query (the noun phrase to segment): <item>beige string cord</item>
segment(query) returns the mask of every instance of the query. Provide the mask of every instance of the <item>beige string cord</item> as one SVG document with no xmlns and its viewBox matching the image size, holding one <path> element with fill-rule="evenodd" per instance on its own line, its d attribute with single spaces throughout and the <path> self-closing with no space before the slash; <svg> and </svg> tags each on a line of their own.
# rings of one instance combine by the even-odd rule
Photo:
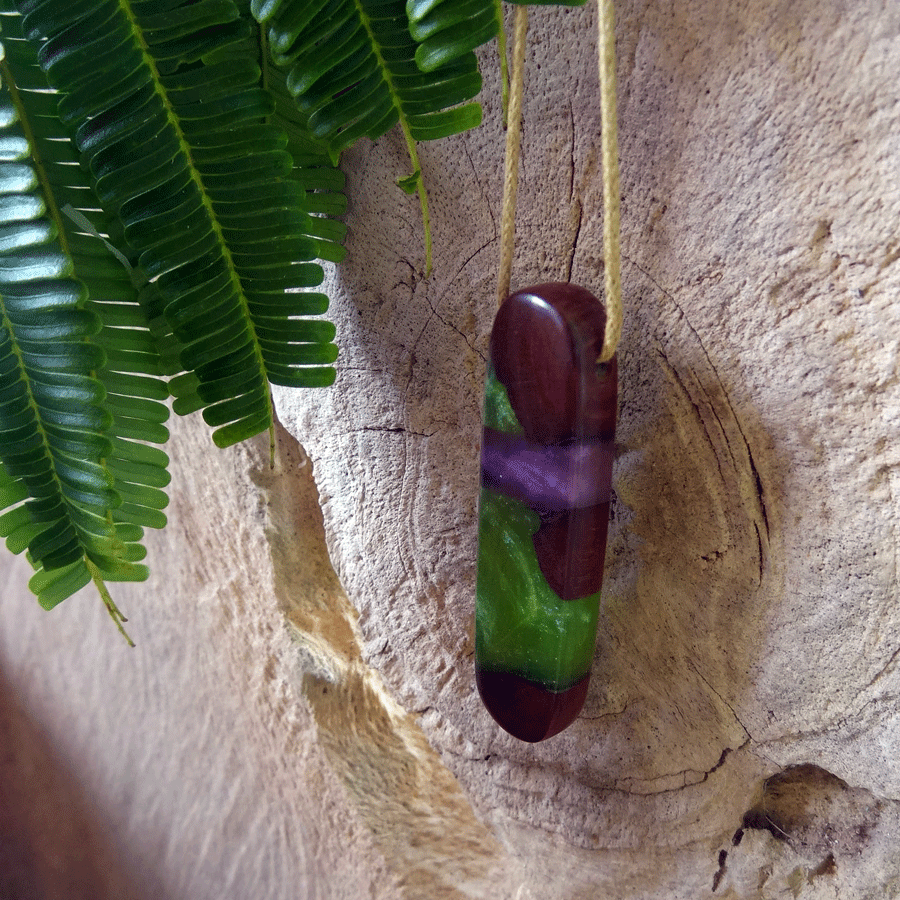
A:
<svg viewBox="0 0 900 900">
<path fill-rule="evenodd" d="M 615 23 L 613 0 L 598 0 L 598 57 L 601 98 L 601 144 L 603 175 L 605 288 L 606 320 L 604 338 L 599 361 L 604 362 L 612 358 L 620 339 L 623 315 L 621 293 L 620 236 L 620 190 L 618 156 L 616 99 Z"/>
<path fill-rule="evenodd" d="M 515 238 L 515 218 L 518 172 L 521 150 L 521 116 L 524 76 L 524 64 L 528 23 L 527 6 L 517 6 L 515 10 L 513 48 L 513 59 L 510 74 L 511 79 L 507 136 L 505 156 L 503 196 L 501 218 L 500 259 L 498 278 L 497 301 L 500 305 L 510 293 L 511 272 Z"/>
<path fill-rule="evenodd" d="M 618 158 L 616 95 L 615 24 L 613 0 L 598 0 L 598 64 L 601 99 L 601 153 L 603 172 L 605 291 L 606 324 L 599 362 L 605 362 L 614 355 L 621 335 L 623 315 L 621 295 L 620 228 L 620 190 Z M 515 238 L 515 217 L 518 173 L 521 151 L 521 112 L 524 76 L 524 61 L 528 22 L 526 6 L 517 6 L 515 13 L 508 126 L 505 159 L 497 298 L 500 305 L 509 294 Z"/>
</svg>

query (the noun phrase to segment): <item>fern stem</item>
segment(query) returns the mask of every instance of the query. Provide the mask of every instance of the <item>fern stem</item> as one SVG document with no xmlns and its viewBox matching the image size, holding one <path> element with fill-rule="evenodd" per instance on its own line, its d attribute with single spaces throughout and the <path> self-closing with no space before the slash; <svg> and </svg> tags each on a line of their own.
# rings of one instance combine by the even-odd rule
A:
<svg viewBox="0 0 900 900">
<path fill-rule="evenodd" d="M 136 15 L 127 3 L 120 5 L 137 40 L 146 65 L 152 74 L 153 88 L 160 100 L 171 128 L 176 135 L 182 152 L 182 157 L 188 161 L 190 178 L 196 186 L 202 204 L 235 288 L 243 315 L 253 335 L 253 353 L 259 373 L 266 373 L 266 364 L 247 299 L 246 291 L 220 220 L 204 182 L 202 174 L 195 164 L 193 148 L 182 127 L 179 117 L 174 109 L 155 59 L 144 34 L 144 30 Z M 274 400 L 270 382 L 263 376 L 262 381 L 270 424 L 274 415 Z"/>
<path fill-rule="evenodd" d="M 401 114 L 400 121 L 413 169 L 413 173 L 417 173 L 416 185 L 419 196 L 423 222 L 425 250 L 426 257 L 425 264 L 426 277 L 431 274 L 432 262 L 432 247 L 430 227 L 430 217 L 428 200 L 417 152 L 416 144 L 405 116 Z M 353 0 L 361 21 L 365 29 L 374 55 L 398 110 L 402 109 L 397 89 L 386 61 L 382 53 L 372 25 L 371 19 L 361 0 Z"/>
<path fill-rule="evenodd" d="M 432 269 L 432 243 L 428 199 L 423 177 L 420 173 L 418 190 L 419 194 L 423 221 L 424 237 L 426 260 L 425 271 L 426 277 L 430 276 Z"/>
<path fill-rule="evenodd" d="M 261 75 L 261 86 L 268 94 L 269 90 L 268 43 L 266 34 L 266 30 L 261 24 L 257 23 L 256 31 L 259 36 L 259 47 L 260 53 L 259 60 Z M 269 116 L 270 122 L 272 117 Z"/>
<path fill-rule="evenodd" d="M 123 625 L 127 620 L 116 605 L 111 596 L 99 570 L 85 554 L 84 561 L 96 588 L 110 616 L 130 647 L 135 648 L 135 644 L 126 631 Z"/>
<path fill-rule="evenodd" d="M 416 189 L 419 196 L 423 223 L 425 251 L 425 273 L 426 277 L 430 276 L 432 269 L 432 244 L 430 224 L 430 214 L 427 193 L 417 151 L 417 147 L 408 124 L 405 120 L 401 119 L 401 124 L 414 173 L 416 173 Z"/>
<path fill-rule="evenodd" d="M 4 59 L 0 61 L 0 77 L 8 91 L 12 102 L 19 115 L 18 122 L 29 145 L 32 168 L 38 181 L 40 194 L 57 231 L 57 239 L 64 256 L 71 257 L 70 247 L 59 209 L 55 201 L 56 192 L 48 179 L 46 168 L 42 161 L 41 150 L 24 103 L 7 61 Z"/>
</svg>

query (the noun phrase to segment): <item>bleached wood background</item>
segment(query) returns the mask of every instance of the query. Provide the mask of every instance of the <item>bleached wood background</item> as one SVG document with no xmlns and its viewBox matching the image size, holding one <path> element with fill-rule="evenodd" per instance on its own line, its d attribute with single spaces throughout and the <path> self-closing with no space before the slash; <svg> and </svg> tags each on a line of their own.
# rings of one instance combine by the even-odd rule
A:
<svg viewBox="0 0 900 900">
<path fill-rule="evenodd" d="M 620 352 L 620 416 L 605 594 L 592 686 L 582 717 L 563 735 L 537 746 L 519 744 L 495 727 L 474 695 L 472 629 L 480 403 L 496 273 L 502 143 L 494 66 L 486 52 L 485 126 L 475 133 L 420 148 L 434 215 L 435 272 L 426 280 L 417 205 L 393 185 L 408 170 L 399 136 L 348 153 L 350 258 L 331 279 L 342 353 L 334 391 L 279 393 L 280 469 L 269 473 L 261 443 L 218 454 L 196 422 L 175 423 L 172 526 L 152 544 L 153 581 L 117 591 L 139 649 L 121 646 L 97 599 L 85 593 L 46 615 L 21 591 L 22 561 L 10 562 L 0 649 L 8 751 L 0 775 L 0 834 L 24 880 L 52 885 L 64 870 L 94 873 L 88 889 L 33 896 L 244 898 L 649 898 L 888 897 L 900 895 L 900 674 L 900 607 L 897 603 L 900 301 L 900 6 L 888 0 L 621 1 L 617 3 L 626 321 Z M 514 286 L 569 278 L 601 293 L 602 264 L 594 10 L 532 11 Z"/>
</svg>

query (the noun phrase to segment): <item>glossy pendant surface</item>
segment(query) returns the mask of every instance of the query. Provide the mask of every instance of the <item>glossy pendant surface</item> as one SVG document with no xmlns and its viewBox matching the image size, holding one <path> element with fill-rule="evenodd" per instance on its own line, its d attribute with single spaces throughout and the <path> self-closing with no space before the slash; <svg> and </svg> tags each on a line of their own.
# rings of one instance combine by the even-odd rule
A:
<svg viewBox="0 0 900 900">
<path fill-rule="evenodd" d="M 522 741 L 536 742 L 559 733 L 577 717 L 586 696 L 595 644 L 608 522 L 617 399 L 617 359 L 598 365 L 605 324 L 604 305 L 585 289 L 564 283 L 548 283 L 514 293 L 501 304 L 492 329 L 483 419 L 476 624 L 476 681 L 484 704 L 498 724 Z"/>
</svg>

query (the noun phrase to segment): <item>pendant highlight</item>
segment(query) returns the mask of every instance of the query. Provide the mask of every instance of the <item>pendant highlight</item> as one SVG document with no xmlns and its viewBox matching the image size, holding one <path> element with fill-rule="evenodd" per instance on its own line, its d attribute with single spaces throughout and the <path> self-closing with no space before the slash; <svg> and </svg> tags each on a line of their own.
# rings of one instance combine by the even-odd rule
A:
<svg viewBox="0 0 900 900">
<path fill-rule="evenodd" d="M 608 522 L 617 399 L 617 359 L 598 365 L 606 318 L 603 305 L 588 290 L 566 283 L 548 283 L 516 292 L 502 303 L 492 329 L 483 421 L 476 618 L 476 682 L 485 707 L 505 730 L 522 741 L 537 742 L 559 733 L 576 718 L 586 697 L 595 645 Z"/>
</svg>

